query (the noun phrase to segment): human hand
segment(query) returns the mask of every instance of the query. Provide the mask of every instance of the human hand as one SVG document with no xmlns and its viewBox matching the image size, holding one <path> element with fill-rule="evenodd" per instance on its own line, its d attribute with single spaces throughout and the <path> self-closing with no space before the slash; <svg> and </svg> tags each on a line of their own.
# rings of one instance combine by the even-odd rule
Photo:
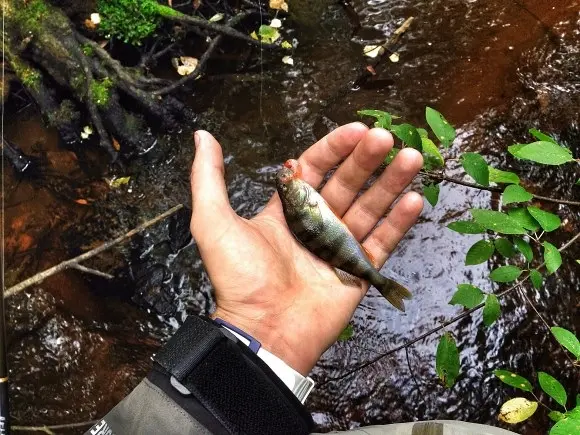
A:
<svg viewBox="0 0 580 435">
<path fill-rule="evenodd" d="M 191 231 L 198 245 L 202 259 L 215 290 L 217 309 L 213 316 L 226 320 L 259 340 L 263 347 L 304 375 L 310 371 L 321 355 L 335 340 L 347 324 L 368 289 L 368 284 L 362 281 L 358 288 L 342 283 L 330 266 L 310 253 L 297 242 L 286 225 L 279 196 L 275 193 L 263 210 L 250 220 L 237 216 L 229 204 L 225 182 L 223 156 L 219 143 L 206 131 L 198 131 L 195 136 L 196 151 L 192 169 L 192 210 Z M 375 226 L 422 167 L 422 155 L 412 148 L 404 148 L 373 185 L 355 201 L 356 195 L 393 146 L 393 137 L 384 129 L 369 129 L 361 123 L 353 123 L 337 128 L 304 152 L 299 159 L 304 180 L 315 187 L 319 186 L 327 172 L 341 162 L 340 166 L 322 189 L 321 194 L 375 259 L 378 267 L 382 265 L 421 213 L 423 201 L 421 196 L 413 192 L 403 194 L 379 226 Z"/>
</svg>

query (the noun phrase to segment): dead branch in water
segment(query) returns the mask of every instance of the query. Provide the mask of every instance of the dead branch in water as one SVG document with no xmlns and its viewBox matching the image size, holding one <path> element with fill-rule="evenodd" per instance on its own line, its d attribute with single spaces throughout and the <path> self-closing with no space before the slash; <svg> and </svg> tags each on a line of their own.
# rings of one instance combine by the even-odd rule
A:
<svg viewBox="0 0 580 435">
<path fill-rule="evenodd" d="M 172 215 L 183 208 L 183 204 L 179 204 L 152 219 L 147 221 L 126 233 L 110 241 L 104 243 L 98 247 L 71 259 L 64 261 L 17 284 L 7 289 L 4 293 L 4 299 L 18 293 L 31 286 L 40 283 L 45 279 L 61 271 L 72 268 L 107 278 L 112 278 L 112 276 L 99 271 L 81 266 L 80 263 L 124 242 L 145 229 L 159 222 Z"/>
</svg>

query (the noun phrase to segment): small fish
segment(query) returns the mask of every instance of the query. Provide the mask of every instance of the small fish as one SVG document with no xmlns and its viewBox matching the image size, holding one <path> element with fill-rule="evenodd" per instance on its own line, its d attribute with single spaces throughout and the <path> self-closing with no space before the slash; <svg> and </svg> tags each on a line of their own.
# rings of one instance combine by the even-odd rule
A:
<svg viewBox="0 0 580 435">
<path fill-rule="evenodd" d="M 285 219 L 291 231 L 299 242 L 312 253 L 337 269 L 364 280 L 375 286 L 386 299 L 399 310 L 404 311 L 403 299 L 411 299 L 411 293 L 401 285 L 392 280 L 381 275 L 374 265 L 372 258 L 361 245 L 343 222 L 333 211 L 321 195 L 311 186 L 301 179 L 301 168 L 296 160 L 291 159 L 285 162 L 284 166 L 278 173 L 276 178 L 277 190 L 282 202 Z"/>
</svg>

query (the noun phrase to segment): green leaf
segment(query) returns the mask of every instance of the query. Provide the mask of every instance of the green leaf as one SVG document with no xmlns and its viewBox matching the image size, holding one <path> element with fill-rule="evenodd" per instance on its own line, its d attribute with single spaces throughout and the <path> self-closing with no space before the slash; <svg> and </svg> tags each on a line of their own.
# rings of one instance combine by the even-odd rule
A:
<svg viewBox="0 0 580 435">
<path fill-rule="evenodd" d="M 424 154 L 424 167 L 428 170 L 434 168 L 443 167 L 445 164 L 445 162 L 437 147 L 431 139 L 425 137 L 421 137 L 423 154 Z"/>
<path fill-rule="evenodd" d="M 452 297 L 448 304 L 455 305 L 460 305 L 468 309 L 470 309 L 478 305 L 483 301 L 484 297 L 483 292 L 479 288 L 469 284 L 459 284 L 458 289 Z"/>
<path fill-rule="evenodd" d="M 426 130 L 422 128 L 417 128 L 417 132 L 418 132 L 421 138 L 428 138 L 428 134 L 427 130 Z"/>
<path fill-rule="evenodd" d="M 432 184 L 428 185 L 424 185 L 423 188 L 423 192 L 427 200 L 431 205 L 431 206 L 435 207 L 438 201 L 440 190 L 440 188 L 438 184 Z"/>
<path fill-rule="evenodd" d="M 559 217 L 553 213 L 547 212 L 536 207 L 532 206 L 528 206 L 527 209 L 530 214 L 540 225 L 544 231 L 549 232 L 556 230 L 561 225 L 561 221 Z"/>
<path fill-rule="evenodd" d="M 545 260 L 547 270 L 551 274 L 558 270 L 562 263 L 562 258 L 560 253 L 555 246 L 548 242 L 543 242 L 544 252 L 544 262 Z"/>
<path fill-rule="evenodd" d="M 551 143 L 557 144 L 557 143 L 553 138 L 542 132 L 541 131 L 534 128 L 531 128 L 528 130 L 531 135 L 540 141 L 553 142 Z"/>
<path fill-rule="evenodd" d="M 261 25 L 258 30 L 258 33 L 263 41 L 270 44 L 274 42 L 278 39 L 280 38 L 280 34 L 278 30 L 277 29 L 267 25 Z"/>
<path fill-rule="evenodd" d="M 494 242 L 496 250 L 503 256 L 507 258 L 509 258 L 513 257 L 516 253 L 514 246 L 508 239 L 504 238 L 499 238 L 494 241 Z"/>
<path fill-rule="evenodd" d="M 465 265 L 473 265 L 480 264 L 488 260 L 493 254 L 495 249 L 493 242 L 486 240 L 480 240 L 471 246 L 468 251 L 466 255 Z"/>
<path fill-rule="evenodd" d="M 518 175 L 512 172 L 500 170 L 489 166 L 489 181 L 496 183 L 515 184 L 519 184 L 520 182 Z"/>
<path fill-rule="evenodd" d="M 503 382 L 510 386 L 514 387 L 527 392 L 532 392 L 533 390 L 531 383 L 525 378 L 515 373 L 505 370 L 498 369 L 494 371 L 495 376 L 499 378 Z"/>
<path fill-rule="evenodd" d="M 503 193 L 502 198 L 504 205 L 507 205 L 513 203 L 525 202 L 529 201 L 533 199 L 533 195 L 525 190 L 524 188 L 518 185 L 510 185 L 505 188 Z"/>
<path fill-rule="evenodd" d="M 528 144 L 515 144 L 508 147 L 508 152 L 513 155 L 523 148 L 523 147 L 527 145 Z"/>
<path fill-rule="evenodd" d="M 456 343 L 452 335 L 448 332 L 443 334 L 438 345 L 436 353 L 436 372 L 443 385 L 449 388 L 453 386 L 458 375 L 460 366 L 459 353 Z"/>
<path fill-rule="evenodd" d="M 565 413 L 566 417 L 567 417 L 578 420 L 580 420 L 580 405 L 577 405 L 576 407 L 569 411 Z M 577 404 L 580 395 L 577 395 L 576 400 Z"/>
<path fill-rule="evenodd" d="M 477 153 L 468 152 L 461 155 L 461 162 L 464 169 L 466 173 L 470 175 L 479 185 L 489 186 L 489 168 L 485 160 L 482 156 Z"/>
<path fill-rule="evenodd" d="M 368 116 L 376 118 L 375 126 L 390 130 L 392 125 L 392 116 L 390 113 L 383 111 L 371 109 L 358 110 L 357 113 L 360 116 Z"/>
<path fill-rule="evenodd" d="M 454 140 L 456 135 L 455 129 L 453 127 L 443 116 L 443 115 L 434 109 L 426 106 L 426 120 L 432 130 L 437 138 L 445 147 L 449 147 Z"/>
<path fill-rule="evenodd" d="M 396 148 L 393 148 L 388 154 L 383 163 L 387 165 L 391 163 L 399 152 L 400 152 L 400 149 Z"/>
<path fill-rule="evenodd" d="M 526 232 L 519 222 L 506 214 L 497 211 L 482 209 L 471 209 L 470 211 L 475 221 L 486 229 L 505 234 L 525 234 Z"/>
<path fill-rule="evenodd" d="M 574 435 L 580 433 L 580 420 L 576 419 L 569 418 L 564 419 L 559 421 L 550 429 L 549 435 Z"/>
<path fill-rule="evenodd" d="M 513 155 L 518 158 L 531 161 L 542 164 L 551 165 L 559 165 L 576 160 L 572 156 L 569 150 L 555 143 L 546 141 L 538 141 L 530 144 L 526 144 L 519 148 L 513 148 L 521 144 L 509 146 L 508 151 Z"/>
<path fill-rule="evenodd" d="M 541 273 L 535 269 L 531 269 L 533 270 L 530 270 L 530 279 L 534 287 L 534 288 L 539 289 L 541 288 L 543 281 L 543 277 Z"/>
<path fill-rule="evenodd" d="M 513 281 L 517 279 L 521 275 L 522 271 L 519 267 L 515 266 L 507 265 L 509 266 L 501 266 L 494 270 L 490 274 L 490 278 L 492 281 L 504 283 Z"/>
<path fill-rule="evenodd" d="M 390 130 L 400 139 L 407 145 L 420 151 L 422 151 L 422 141 L 420 136 L 415 127 L 410 124 L 404 123 L 405 124 L 393 125 Z"/>
<path fill-rule="evenodd" d="M 552 421 L 556 422 L 561 420 L 565 418 L 565 414 L 562 413 L 558 411 L 553 411 L 549 412 L 548 416 Z"/>
<path fill-rule="evenodd" d="M 532 416 L 538 408 L 538 402 L 532 401 L 522 397 L 518 397 L 509 400 L 502 405 L 498 418 L 500 420 L 512 424 L 518 423 L 524 421 Z"/>
<path fill-rule="evenodd" d="M 481 225 L 473 221 L 457 221 L 449 224 L 447 227 L 453 231 L 463 234 L 479 234 L 485 232 L 485 228 Z"/>
<path fill-rule="evenodd" d="M 488 294 L 486 298 L 485 303 L 483 310 L 483 321 L 485 326 L 488 327 L 492 325 L 499 317 L 501 313 L 501 307 L 498 298 L 493 294 Z"/>
<path fill-rule="evenodd" d="M 521 238 L 518 237 L 514 237 L 514 242 L 517 249 L 523 254 L 529 264 L 533 259 L 533 251 L 530 244 Z"/>
<path fill-rule="evenodd" d="M 528 230 L 533 231 L 539 230 L 540 226 L 536 220 L 532 216 L 527 209 L 522 207 L 523 208 L 516 208 L 508 210 L 509 216 L 516 220 L 521 226 Z"/>
<path fill-rule="evenodd" d="M 354 330 L 352 325 L 348 324 L 343 331 L 342 331 L 337 339 L 337 341 L 346 341 L 352 338 L 354 334 Z"/>
<path fill-rule="evenodd" d="M 565 407 L 567 400 L 567 395 L 565 390 L 561 383 L 556 379 L 547 373 L 539 371 L 538 374 L 538 381 L 542 390 L 548 394 L 551 397 L 559 404 L 564 407 Z"/>
<path fill-rule="evenodd" d="M 580 342 L 576 336 L 570 331 L 564 328 L 558 327 L 551 327 L 551 331 L 559 343 L 574 355 L 576 359 L 580 360 Z M 580 415 L 580 404 L 579 406 L 578 411 Z"/>
</svg>

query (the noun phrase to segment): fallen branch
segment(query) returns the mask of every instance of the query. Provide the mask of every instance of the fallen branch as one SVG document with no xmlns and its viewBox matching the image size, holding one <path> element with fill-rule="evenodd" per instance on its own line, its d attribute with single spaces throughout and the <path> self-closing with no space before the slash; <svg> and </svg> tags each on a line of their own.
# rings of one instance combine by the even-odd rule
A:
<svg viewBox="0 0 580 435">
<path fill-rule="evenodd" d="M 504 189 L 500 188 L 501 187 L 484 186 L 478 184 L 472 183 L 457 179 L 441 174 L 434 172 L 429 172 L 421 171 L 420 174 L 427 176 L 432 179 L 441 181 L 445 181 L 464 186 L 492 192 L 502 193 Z M 548 197 L 535 194 L 532 194 L 535 199 L 543 201 L 548 202 L 567 205 L 571 206 L 580 207 L 580 202 L 570 200 L 555 198 Z"/>
<path fill-rule="evenodd" d="M 339 381 L 365 368 L 370 366 L 387 357 L 403 349 L 405 349 L 420 341 L 465 318 L 484 307 L 485 304 L 483 302 L 478 305 L 465 311 L 449 320 L 443 322 L 438 326 L 426 332 L 415 338 L 411 339 L 400 345 L 355 368 L 336 378 L 331 378 L 317 385 L 322 386 L 332 382 Z M 529 279 L 530 275 L 528 272 L 523 278 L 507 289 L 495 295 L 500 299 L 516 290 L 523 283 Z M 558 249 L 559 252 L 563 252 L 580 238 L 580 232 Z M 542 268 L 546 263 L 542 263 L 537 269 Z"/>
<path fill-rule="evenodd" d="M 208 61 L 223 39 L 223 33 L 215 36 L 200 59 L 194 71 L 169 85 L 153 92 L 156 95 L 165 95 L 171 92 L 191 81 L 198 79 L 204 71 Z M 240 13 L 229 20 L 227 25 L 231 27 L 242 21 L 245 18 L 251 14 L 249 13 Z"/>
<path fill-rule="evenodd" d="M 89 251 L 71 259 L 64 261 L 17 284 L 7 289 L 4 293 L 4 298 L 7 298 L 22 291 L 31 286 L 40 283 L 45 279 L 57 273 L 70 268 L 75 268 L 87 272 L 89 269 L 78 264 L 101 253 L 115 246 L 124 242 L 145 229 L 159 222 L 172 215 L 183 208 L 183 204 L 179 204 L 152 219 L 147 221 L 126 233 Z M 91 269 L 91 273 L 98 272 Z"/>
<path fill-rule="evenodd" d="M 56 425 L 32 426 L 13 426 L 9 427 L 14 431 L 31 431 L 44 432 L 48 434 L 53 435 L 54 434 L 53 430 L 65 429 L 69 429 L 90 426 L 100 421 L 101 420 L 92 420 L 83 422 Z"/>
</svg>

